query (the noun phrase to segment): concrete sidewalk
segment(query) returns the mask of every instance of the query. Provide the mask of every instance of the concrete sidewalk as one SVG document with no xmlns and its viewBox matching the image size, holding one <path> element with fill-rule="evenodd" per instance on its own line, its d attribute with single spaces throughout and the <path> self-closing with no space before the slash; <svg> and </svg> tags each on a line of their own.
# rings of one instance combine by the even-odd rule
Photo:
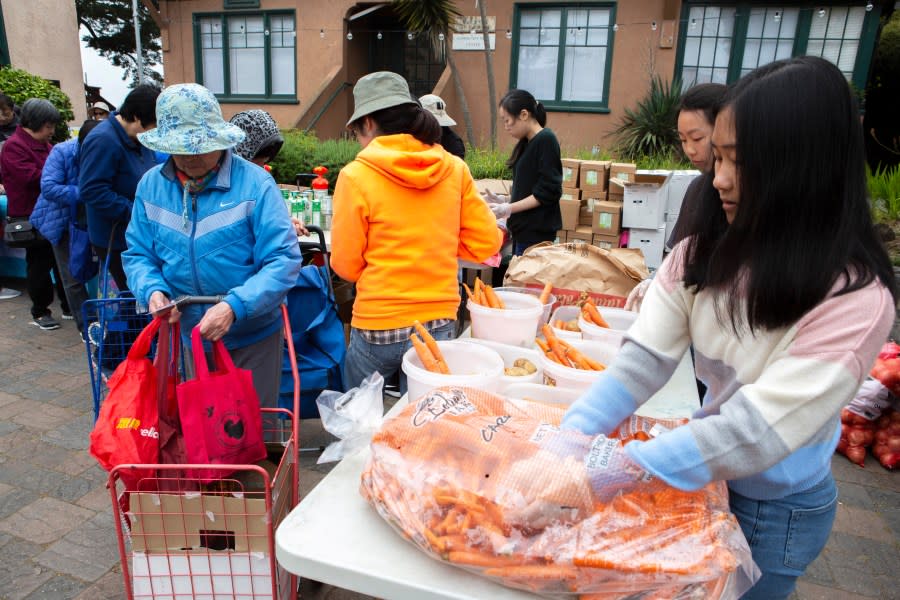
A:
<svg viewBox="0 0 900 600">
<path fill-rule="evenodd" d="M 61 330 L 43 331 L 30 324 L 29 302 L 25 295 L 0 302 L 0 548 L 0 599 L 119 599 L 125 597 L 109 496 L 105 488 L 106 475 L 86 452 L 92 421 L 92 402 L 85 349 L 72 321 L 63 321 Z M 824 553 L 810 568 L 793 597 L 798 600 L 900 599 L 900 475 L 886 471 L 870 457 L 864 470 L 836 455 L 832 467 L 841 492 L 836 524 Z M 331 467 L 315 465 L 315 452 L 301 455 L 301 495 L 313 487 Z M 302 597 L 336 600 L 362 600 L 369 597 L 327 586 L 317 586 Z M 304 447 L 328 440 L 317 420 L 302 421 Z M 0 285 L 24 290 L 24 281 L 0 279 Z"/>
</svg>

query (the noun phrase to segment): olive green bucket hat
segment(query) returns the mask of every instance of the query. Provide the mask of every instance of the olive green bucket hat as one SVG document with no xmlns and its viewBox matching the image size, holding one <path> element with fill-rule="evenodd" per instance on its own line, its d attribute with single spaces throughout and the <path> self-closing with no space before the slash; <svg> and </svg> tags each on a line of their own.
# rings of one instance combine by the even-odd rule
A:
<svg viewBox="0 0 900 600">
<path fill-rule="evenodd" d="M 419 104 L 411 95 L 407 82 L 402 76 L 396 73 L 383 71 L 368 74 L 358 80 L 353 90 L 355 109 L 346 126 L 365 116 L 380 110 L 406 104 Z"/>
</svg>

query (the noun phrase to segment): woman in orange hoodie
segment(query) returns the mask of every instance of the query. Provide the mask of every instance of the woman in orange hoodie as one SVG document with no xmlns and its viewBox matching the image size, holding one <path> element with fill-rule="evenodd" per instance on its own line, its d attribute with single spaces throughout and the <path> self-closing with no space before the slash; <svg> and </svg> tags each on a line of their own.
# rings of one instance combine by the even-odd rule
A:
<svg viewBox="0 0 900 600">
<path fill-rule="evenodd" d="M 436 119 L 411 96 L 406 80 L 392 72 L 375 72 L 361 78 L 354 87 L 355 110 L 347 125 L 363 147 L 355 159 L 340 171 L 333 199 L 331 266 L 340 277 L 356 283 L 350 343 L 344 369 L 344 383 L 349 389 L 377 370 L 387 379 L 398 371 L 407 348 L 414 319 L 424 324 L 436 339 L 451 339 L 460 298 L 457 277 L 458 259 L 481 263 L 499 250 L 502 236 L 491 211 L 478 192 L 466 164 L 440 147 L 441 129 Z M 400 392 L 406 392 L 406 378 L 400 373 Z"/>
</svg>

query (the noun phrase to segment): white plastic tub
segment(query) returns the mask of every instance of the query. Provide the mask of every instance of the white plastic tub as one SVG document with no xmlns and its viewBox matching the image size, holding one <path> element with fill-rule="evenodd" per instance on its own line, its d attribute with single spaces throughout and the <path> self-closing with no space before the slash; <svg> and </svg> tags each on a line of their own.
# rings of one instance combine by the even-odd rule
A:
<svg viewBox="0 0 900 600">
<path fill-rule="evenodd" d="M 600 341 L 612 344 L 616 347 L 620 346 L 625 333 L 637 319 L 638 313 L 616 308 L 598 307 L 598 311 L 609 324 L 610 328 L 601 327 L 586 321 L 583 317 L 579 317 L 579 325 L 582 331 L 582 339 Z"/>
<path fill-rule="evenodd" d="M 517 383 L 507 387 L 503 393 L 506 397 L 548 404 L 569 405 L 579 398 L 583 390 L 550 386 L 537 383 Z"/>
<path fill-rule="evenodd" d="M 567 321 L 578 320 L 582 310 L 577 306 L 568 305 L 561 306 L 555 310 L 549 322 L 553 323 L 558 320 Z M 553 329 L 557 336 L 563 339 L 569 340 L 574 339 L 582 339 L 581 332 L 565 330 L 554 327 Z"/>
<path fill-rule="evenodd" d="M 448 385 L 467 386 L 490 392 L 498 392 L 504 366 L 503 360 L 497 352 L 490 348 L 466 340 L 437 341 L 451 374 L 432 373 L 424 368 L 413 347 L 404 354 L 401 367 L 407 378 L 408 391 L 410 402 L 415 401 L 433 388 Z"/>
<path fill-rule="evenodd" d="M 541 355 L 541 364 L 543 371 L 543 381 L 545 385 L 576 389 L 582 391 L 590 387 L 601 371 L 582 370 L 564 366 L 551 360 L 545 356 Z M 587 356 L 605 365 L 609 364 L 616 355 L 618 347 L 606 342 L 582 340 L 566 340 L 569 344 Z"/>
<path fill-rule="evenodd" d="M 494 288 L 495 292 L 500 291 L 509 292 L 513 292 L 531 295 L 539 299 L 542 291 L 541 289 L 537 289 L 513 286 L 506 286 L 502 287 Z M 547 303 L 543 305 L 543 311 L 541 319 L 538 325 L 538 329 L 542 325 L 548 323 L 554 306 L 556 305 L 558 299 L 552 292 Z"/>
<path fill-rule="evenodd" d="M 501 393 L 510 386 L 522 383 L 540 383 L 542 376 L 542 372 L 540 360 L 540 352 L 536 350 L 517 346 L 513 346 L 492 341 L 474 338 L 469 338 L 470 343 L 482 345 L 495 351 L 502 359 L 506 368 L 513 367 L 516 360 L 522 358 L 527 359 L 532 362 L 537 369 L 535 373 L 525 376 L 518 376 L 502 375 L 500 386 L 498 390 Z"/>
<path fill-rule="evenodd" d="M 471 334 L 473 338 L 485 339 L 515 346 L 533 348 L 535 335 L 542 316 L 543 310 L 538 298 L 532 295 L 515 292 L 501 291 L 498 287 L 495 291 L 507 307 L 503 309 L 485 307 L 468 300 L 467 305 L 471 320 Z"/>
</svg>

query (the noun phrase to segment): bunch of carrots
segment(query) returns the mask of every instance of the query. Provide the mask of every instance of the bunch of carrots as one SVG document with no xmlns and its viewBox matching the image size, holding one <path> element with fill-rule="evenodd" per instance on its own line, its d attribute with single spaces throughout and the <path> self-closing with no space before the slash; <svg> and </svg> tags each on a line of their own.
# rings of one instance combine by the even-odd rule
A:
<svg viewBox="0 0 900 600">
<path fill-rule="evenodd" d="M 541 330 L 545 339 L 536 338 L 535 342 L 549 359 L 562 365 L 568 367 L 585 370 L 601 371 L 605 369 L 604 365 L 585 355 L 573 347 L 564 340 L 558 337 L 549 325 L 544 325 Z"/>
<path fill-rule="evenodd" d="M 600 327 L 610 328 L 610 326 L 600 313 L 592 300 L 588 298 L 582 305 L 582 317 L 589 323 L 591 323 Z"/>
<path fill-rule="evenodd" d="M 414 326 L 417 333 L 412 333 L 409 338 L 419 358 L 426 370 L 437 373 L 446 374 L 450 373 L 448 366 L 435 339 L 420 322 L 416 319 Z"/>
<path fill-rule="evenodd" d="M 491 308 L 505 308 L 503 300 L 496 294 L 491 285 L 485 285 L 480 278 L 476 278 L 473 291 L 467 284 L 463 284 L 468 298 L 474 303 Z M 552 283 L 548 282 L 544 287 L 539 298 L 541 304 L 545 305 L 548 303 L 552 289 Z"/>
</svg>

